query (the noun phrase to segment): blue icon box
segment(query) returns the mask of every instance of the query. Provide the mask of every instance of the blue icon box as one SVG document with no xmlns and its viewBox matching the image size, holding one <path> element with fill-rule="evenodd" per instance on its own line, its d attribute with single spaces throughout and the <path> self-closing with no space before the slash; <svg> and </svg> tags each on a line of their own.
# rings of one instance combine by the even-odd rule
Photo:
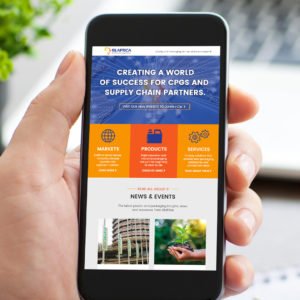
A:
<svg viewBox="0 0 300 300">
<path fill-rule="evenodd" d="M 158 144 L 162 143 L 162 131 L 159 129 L 153 129 L 155 130 L 149 129 L 147 135 L 147 143 L 152 144 L 158 143 Z"/>
</svg>

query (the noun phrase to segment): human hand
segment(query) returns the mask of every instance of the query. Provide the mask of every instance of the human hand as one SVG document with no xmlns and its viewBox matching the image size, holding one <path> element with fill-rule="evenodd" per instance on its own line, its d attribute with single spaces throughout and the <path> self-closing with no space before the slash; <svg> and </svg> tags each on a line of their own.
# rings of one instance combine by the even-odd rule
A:
<svg viewBox="0 0 300 300">
<path fill-rule="evenodd" d="M 77 118 L 82 108 L 85 89 L 85 73 L 84 60 L 80 54 L 70 53 L 64 60 L 57 73 L 55 80 L 32 102 L 6 150 L 0 159 L 0 283 L 1 298 L 8 300 L 22 299 L 39 300 L 78 300 L 77 282 L 78 224 L 77 216 L 79 176 L 79 151 L 65 154 L 70 128 Z M 259 197 L 248 188 L 259 167 L 261 158 L 259 148 L 249 136 L 237 130 L 229 130 L 229 155 L 227 161 L 228 209 L 225 219 L 225 227 L 228 240 L 238 245 L 248 244 L 261 223 L 262 213 Z M 241 292 L 249 286 L 253 277 L 253 269 L 246 258 L 239 256 L 227 257 L 225 268 L 226 295 Z M 229 95 L 229 122 L 242 122 L 254 116 L 257 110 L 257 102 L 237 89 L 231 88 Z"/>
<path fill-rule="evenodd" d="M 262 158 L 260 148 L 252 138 L 244 132 L 235 128 L 229 126 L 228 155 L 226 163 L 227 187 L 227 210 L 224 222 L 226 239 L 233 244 L 241 246 L 245 246 L 249 244 L 262 222 L 263 217 L 261 201 L 259 197 L 254 191 L 249 188 L 252 181 L 259 170 Z M 243 256 L 234 255 L 232 256 L 227 256 L 225 263 L 225 297 L 241 293 L 249 287 L 253 281 L 254 273 L 252 265 L 247 258 Z M 228 117 L 229 123 L 237 123 L 245 121 L 252 118 L 258 112 L 258 103 L 254 98 L 246 94 L 234 87 L 230 87 L 228 101 Z"/>
<path fill-rule="evenodd" d="M 169 253 L 173 256 L 175 257 L 178 262 L 193 261 L 199 261 L 205 259 L 206 256 L 205 251 L 204 249 L 198 250 L 200 249 L 196 249 L 193 251 L 187 249 L 182 247 L 178 247 L 172 246 L 168 248 Z"/>
<path fill-rule="evenodd" d="M 82 108 L 85 88 L 85 65 L 83 57 L 79 54 L 71 52 L 65 59 L 59 69 L 55 79 L 31 104 L 16 131 L 7 149 L 0 158 L 0 299 L 11 300 L 78 300 L 77 281 L 78 221 L 77 216 L 79 167 L 79 150 L 70 154 L 66 154 L 66 147 L 70 128 L 79 115 Z"/>
</svg>

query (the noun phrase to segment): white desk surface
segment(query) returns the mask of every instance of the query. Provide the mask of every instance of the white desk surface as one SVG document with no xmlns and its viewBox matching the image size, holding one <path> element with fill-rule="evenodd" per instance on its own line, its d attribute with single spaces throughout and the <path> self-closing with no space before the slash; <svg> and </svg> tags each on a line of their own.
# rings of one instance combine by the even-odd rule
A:
<svg viewBox="0 0 300 300">
<path fill-rule="evenodd" d="M 253 263 L 256 270 L 262 272 L 278 268 L 284 268 L 297 265 L 300 265 L 300 201 L 300 183 L 296 182 L 292 183 L 275 181 L 258 181 L 254 184 L 254 188 L 263 199 L 264 217 L 264 221 L 262 226 L 250 246 L 244 248 L 234 246 L 230 244 L 227 245 L 227 254 L 243 254 L 248 256 Z"/>
</svg>

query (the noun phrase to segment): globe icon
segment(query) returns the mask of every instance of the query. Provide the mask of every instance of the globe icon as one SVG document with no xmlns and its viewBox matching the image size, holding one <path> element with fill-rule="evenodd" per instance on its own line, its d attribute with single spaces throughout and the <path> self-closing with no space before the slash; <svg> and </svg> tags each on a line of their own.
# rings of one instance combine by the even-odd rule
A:
<svg viewBox="0 0 300 300">
<path fill-rule="evenodd" d="M 102 141 L 104 141 L 106 143 L 110 143 L 114 140 L 116 136 L 114 131 L 110 129 L 106 129 L 102 131 L 101 136 Z"/>
</svg>

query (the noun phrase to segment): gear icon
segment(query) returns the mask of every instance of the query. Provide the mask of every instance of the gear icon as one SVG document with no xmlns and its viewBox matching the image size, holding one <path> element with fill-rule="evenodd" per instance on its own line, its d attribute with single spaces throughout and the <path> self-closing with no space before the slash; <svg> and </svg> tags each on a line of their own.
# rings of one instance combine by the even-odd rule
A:
<svg viewBox="0 0 300 300">
<path fill-rule="evenodd" d="M 210 134 L 208 130 L 202 130 L 200 134 L 201 137 L 205 139 L 208 138 Z"/>
<path fill-rule="evenodd" d="M 193 130 L 193 132 L 189 134 L 189 140 L 193 143 L 199 143 L 201 139 L 201 136 L 199 132 L 194 132 Z"/>
</svg>

